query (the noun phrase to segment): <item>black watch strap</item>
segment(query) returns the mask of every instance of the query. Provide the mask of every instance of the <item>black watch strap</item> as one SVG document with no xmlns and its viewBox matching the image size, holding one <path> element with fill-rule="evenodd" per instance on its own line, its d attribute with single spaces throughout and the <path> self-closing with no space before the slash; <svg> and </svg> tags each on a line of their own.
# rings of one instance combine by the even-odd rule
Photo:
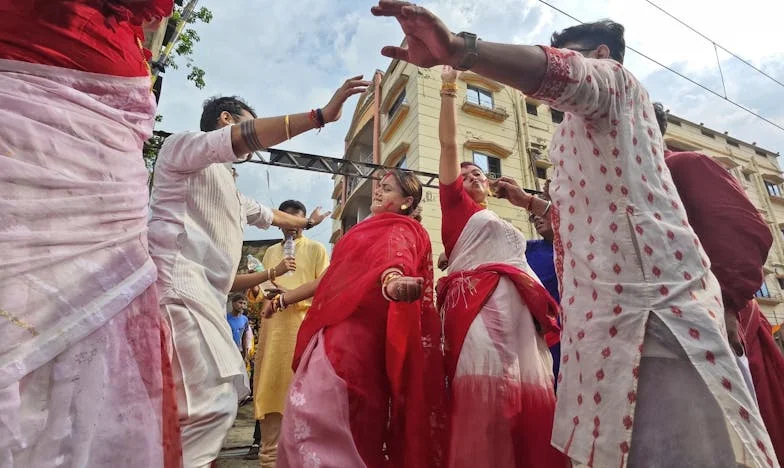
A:
<svg viewBox="0 0 784 468">
<path fill-rule="evenodd" d="M 307 230 L 311 229 L 314 225 L 314 224 L 311 218 L 308 218 L 307 221 L 306 225 L 304 229 Z"/>
<path fill-rule="evenodd" d="M 476 34 L 464 31 L 457 34 L 457 36 L 463 38 L 465 42 L 465 47 L 464 54 L 459 65 L 458 65 L 457 69 L 461 71 L 466 71 L 472 68 L 477 61 L 479 56 L 478 52 L 477 43 L 478 39 Z"/>
</svg>

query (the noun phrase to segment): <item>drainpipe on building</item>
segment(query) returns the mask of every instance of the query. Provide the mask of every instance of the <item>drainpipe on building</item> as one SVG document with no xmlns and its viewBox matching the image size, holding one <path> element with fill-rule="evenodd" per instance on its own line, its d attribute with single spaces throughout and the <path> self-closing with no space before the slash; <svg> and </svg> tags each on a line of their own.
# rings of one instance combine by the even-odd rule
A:
<svg viewBox="0 0 784 468">
<path fill-rule="evenodd" d="M 376 71 L 373 78 L 374 86 L 374 105 L 373 128 L 373 163 L 377 164 L 381 164 L 380 143 L 380 119 L 381 93 L 381 81 L 383 76 L 381 72 Z M 377 187 L 377 182 L 374 178 L 372 181 L 372 190 L 374 193 Z"/>
<path fill-rule="evenodd" d="M 530 150 L 530 134 L 528 124 L 528 117 L 526 112 L 525 118 L 520 126 L 524 133 L 524 140 L 525 142 L 524 149 L 528 162 L 531 175 L 536 191 L 542 192 L 536 172 L 536 162 L 534 156 Z M 519 99 L 514 100 L 515 104 L 514 108 L 515 110 L 516 118 L 522 113 L 520 106 L 525 104 L 525 95 L 521 93 L 518 94 Z"/>
</svg>

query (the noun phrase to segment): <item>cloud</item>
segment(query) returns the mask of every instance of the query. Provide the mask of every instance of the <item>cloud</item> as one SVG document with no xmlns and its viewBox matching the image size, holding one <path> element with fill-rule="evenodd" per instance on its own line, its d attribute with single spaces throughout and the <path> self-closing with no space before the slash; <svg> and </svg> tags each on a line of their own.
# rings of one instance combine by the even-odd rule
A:
<svg viewBox="0 0 784 468">
<path fill-rule="evenodd" d="M 165 118 L 159 129 L 177 131 L 197 129 L 203 100 L 217 94 L 242 95 L 263 117 L 300 112 L 323 106 L 346 77 L 361 73 L 370 78 L 375 69 L 385 70 L 390 62 L 378 53 L 382 45 L 399 45 L 403 36 L 394 18 L 374 18 L 368 10 L 374 2 L 357 0 L 334 2 L 310 0 L 270 1 L 236 0 L 210 4 L 214 14 L 213 23 L 197 27 L 202 39 L 194 51 L 194 61 L 206 71 L 207 88 L 200 91 L 185 81 L 185 70 L 167 71 L 159 111 Z M 713 45 L 642 0 L 613 0 L 586 2 L 579 0 L 549 0 L 552 4 L 587 22 L 608 17 L 625 24 L 627 44 L 723 93 Z M 730 8 L 705 0 L 654 0 L 658 4 L 731 50 L 784 81 L 784 56 L 780 48 L 778 21 L 784 14 L 784 3 L 761 0 L 745 0 L 742 8 Z M 745 140 L 757 142 L 773 152 L 784 148 L 784 133 L 772 127 L 628 51 L 626 65 L 648 88 L 654 98 L 663 101 L 674 113 Z M 434 0 L 421 3 L 439 14 L 452 29 L 474 31 L 485 40 L 548 44 L 551 32 L 575 25 L 574 21 L 536 0 L 497 0 L 489 3 L 472 0 Z M 246 164 L 238 166 L 240 190 L 274 207 L 287 198 L 299 198 L 310 209 L 318 204 L 331 209 L 332 178 L 323 174 Z M 782 88 L 721 52 L 728 95 L 765 115 L 782 122 Z M 279 146 L 286 149 L 342 157 L 346 132 L 356 101 L 355 97 L 346 104 L 343 119 L 319 132 L 309 132 Z M 310 234 L 319 241 L 327 243 L 331 230 L 329 219 Z M 280 237 L 277 230 L 262 232 L 249 228 L 246 238 Z"/>
</svg>

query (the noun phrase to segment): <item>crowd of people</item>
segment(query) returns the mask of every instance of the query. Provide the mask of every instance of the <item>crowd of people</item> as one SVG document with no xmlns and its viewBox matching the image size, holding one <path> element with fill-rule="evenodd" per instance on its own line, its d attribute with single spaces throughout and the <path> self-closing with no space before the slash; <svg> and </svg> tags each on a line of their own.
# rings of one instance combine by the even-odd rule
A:
<svg viewBox="0 0 784 468">
<path fill-rule="evenodd" d="M 550 47 L 484 42 L 471 33 L 454 34 L 433 12 L 408 2 L 381 0 L 371 14 L 396 19 L 406 37 L 403 47 L 383 47 L 382 55 L 423 67 L 441 66 L 439 193 L 444 251 L 436 264 L 448 273 L 436 283 L 430 239 L 420 222 L 422 186 L 413 174 L 396 168 L 374 184 L 370 216 L 344 233 L 329 259 L 324 246 L 302 235 L 330 215 L 291 199 L 273 209 L 238 193 L 232 162 L 341 119 L 343 103 L 371 85 L 359 75 L 346 80 L 326 105 L 306 112 L 263 118 L 237 96 L 214 97 L 204 104 L 199 131 L 171 135 L 160 149 L 150 194 L 141 153 L 156 116 L 143 40 L 145 26 L 172 13 L 172 0 L 72 0 L 41 10 L 35 3 L 0 0 L 0 111 L 5 124 L 0 133 L 1 252 L 0 273 L 0 467 L 85 466 L 213 467 L 240 403 L 253 391 L 261 467 L 300 467 L 776 467 L 784 463 L 784 359 L 754 298 L 773 239 L 768 226 L 730 174 L 704 154 L 669 152 L 664 141 L 666 115 L 624 65 L 624 27 L 609 20 L 575 26 L 553 35 Z M 457 77 L 468 69 L 514 88 L 566 113 L 550 144 L 553 178 L 542 198 L 527 194 L 512 177 L 492 179 L 473 163 L 461 161 L 457 128 Z M 279 227 L 288 240 L 267 249 L 260 268 L 238 274 L 244 226 Z M 486 206 L 492 195 L 526 212 L 542 240 L 530 240 Z M 249 305 L 257 310 L 261 321 L 255 329 L 243 312 Z"/>
</svg>

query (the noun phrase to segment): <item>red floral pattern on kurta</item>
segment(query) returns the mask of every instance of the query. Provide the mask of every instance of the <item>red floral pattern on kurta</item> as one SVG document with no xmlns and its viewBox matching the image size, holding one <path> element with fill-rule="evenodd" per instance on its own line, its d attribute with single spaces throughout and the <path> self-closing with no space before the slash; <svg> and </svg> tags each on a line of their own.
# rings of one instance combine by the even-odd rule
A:
<svg viewBox="0 0 784 468">
<path fill-rule="evenodd" d="M 625 69 L 613 60 L 588 59 L 575 52 L 544 47 L 548 63 L 543 85 L 533 96 L 567 113 L 550 144 L 550 158 L 555 166 L 550 192 L 554 203 L 555 251 L 562 292 L 562 356 L 553 444 L 578 462 L 600 467 L 625 465 L 631 445 L 639 365 L 646 322 L 650 311 L 658 315 L 677 339 L 759 466 L 766 466 L 773 449 L 724 336 L 721 293 L 706 255 L 689 223 L 663 158 L 663 143 L 646 89 Z M 729 380 L 734 390 L 728 391 L 721 381 Z"/>
</svg>

